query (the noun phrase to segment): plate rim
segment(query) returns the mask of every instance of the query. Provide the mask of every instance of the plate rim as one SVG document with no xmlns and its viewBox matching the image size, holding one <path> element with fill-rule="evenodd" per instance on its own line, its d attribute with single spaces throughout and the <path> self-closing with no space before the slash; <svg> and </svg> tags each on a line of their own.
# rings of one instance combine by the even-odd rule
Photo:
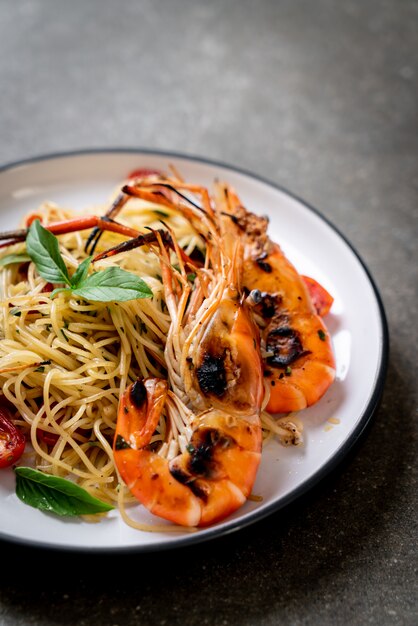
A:
<svg viewBox="0 0 418 626">
<path fill-rule="evenodd" d="M 190 534 L 173 541 L 165 541 L 160 544 L 149 544 L 138 546 L 101 546 L 61 545 L 44 541 L 36 541 L 12 536 L 0 530 L 0 541 L 58 552 L 66 552 L 112 554 L 164 552 L 201 543 L 236 532 L 261 520 L 278 511 L 283 509 L 309 491 L 326 477 L 340 464 L 364 433 L 377 409 L 382 396 L 387 374 L 389 354 L 389 332 L 387 318 L 382 298 L 373 276 L 362 258 L 353 245 L 332 221 L 304 199 L 282 185 L 249 170 L 220 160 L 190 153 L 145 147 L 121 147 L 96 147 L 37 154 L 0 165 L 0 175 L 15 168 L 45 161 L 71 157 L 126 154 L 151 155 L 162 157 L 183 159 L 229 170 L 253 179 L 281 192 L 298 202 L 328 225 L 346 245 L 360 264 L 372 289 L 376 301 L 381 330 L 380 360 L 378 364 L 374 386 L 368 402 L 359 418 L 355 428 L 328 460 L 325 464 L 289 493 L 284 496 L 277 502 L 272 502 L 263 509 L 252 511 L 246 520 L 239 519 L 230 522 L 227 528 L 217 527 L 205 529 L 205 533 Z"/>
</svg>

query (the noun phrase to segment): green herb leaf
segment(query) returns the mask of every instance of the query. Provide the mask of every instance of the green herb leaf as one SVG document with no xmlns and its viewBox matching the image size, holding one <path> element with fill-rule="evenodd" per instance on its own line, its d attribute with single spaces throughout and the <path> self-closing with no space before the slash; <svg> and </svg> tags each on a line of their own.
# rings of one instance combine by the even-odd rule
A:
<svg viewBox="0 0 418 626">
<path fill-rule="evenodd" d="M 71 292 L 71 288 L 69 287 L 61 287 L 55 289 L 51 292 L 51 296 L 52 300 L 58 293 L 65 292 Z"/>
<path fill-rule="evenodd" d="M 22 263 L 31 261 L 31 257 L 27 254 L 23 253 L 19 254 L 10 254 L 6 255 L 0 259 L 0 267 L 1 267 L 17 263 Z"/>
<path fill-rule="evenodd" d="M 57 238 L 42 226 L 38 219 L 31 224 L 26 240 L 27 251 L 32 260 L 35 264 L 38 272 L 46 281 L 53 283 L 65 283 L 70 285 L 71 283 L 66 266 L 60 252 Z"/>
<path fill-rule="evenodd" d="M 90 266 L 92 257 L 89 256 L 80 264 L 75 272 L 71 278 L 71 285 L 75 288 L 81 285 L 85 280 L 87 276 L 89 267 Z"/>
<path fill-rule="evenodd" d="M 101 513 L 111 511 L 114 507 L 92 496 L 84 489 L 66 479 L 50 475 L 28 467 L 16 467 L 16 494 L 23 502 L 35 508 L 64 516 L 72 516 Z"/>
<path fill-rule="evenodd" d="M 91 257 L 86 258 L 79 266 L 71 278 L 60 252 L 57 238 L 40 224 L 40 220 L 35 220 L 30 227 L 26 241 L 27 251 L 30 258 L 35 263 L 38 273 L 47 281 L 53 283 L 65 283 L 69 287 L 54 289 L 51 295 L 52 298 L 61 291 L 71 291 L 74 295 L 89 301 L 110 302 L 115 300 L 119 302 L 148 297 L 152 297 L 152 292 L 145 282 L 133 274 L 118 267 L 111 267 L 88 276 L 88 270 L 91 263 Z"/>
<path fill-rule="evenodd" d="M 141 298 L 152 297 L 152 292 L 145 282 L 137 276 L 118 267 L 113 266 L 104 270 L 88 276 L 83 283 L 73 290 L 73 294 L 89 301 L 111 302 L 112 301 L 126 301 Z"/>
</svg>

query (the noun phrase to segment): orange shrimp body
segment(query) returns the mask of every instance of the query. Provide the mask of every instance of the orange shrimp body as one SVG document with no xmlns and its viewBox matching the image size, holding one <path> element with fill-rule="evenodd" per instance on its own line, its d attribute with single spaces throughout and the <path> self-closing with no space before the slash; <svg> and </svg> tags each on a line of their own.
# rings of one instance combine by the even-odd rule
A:
<svg viewBox="0 0 418 626">
<path fill-rule="evenodd" d="M 120 475 L 132 493 L 153 513 L 180 524 L 177 512 L 181 511 L 185 525 L 194 525 L 200 509 L 197 501 L 190 494 L 189 490 L 171 476 L 167 461 L 150 449 L 148 445 L 160 419 L 167 395 L 167 381 L 160 379 L 147 378 L 143 381 L 138 380 L 127 388 L 120 401 L 114 444 L 114 459 Z M 166 514 L 172 512 L 171 516 Z"/>
<path fill-rule="evenodd" d="M 262 331 L 266 352 L 264 377 L 270 383 L 270 397 L 266 407 L 267 411 L 277 413 L 302 410 L 318 401 L 335 379 L 335 361 L 329 334 L 323 321 L 316 312 L 309 295 L 305 282 L 285 256 L 277 244 L 270 244 L 268 253 L 263 254 L 262 261 L 247 257 L 244 267 L 243 282 L 246 288 L 260 290 L 263 302 L 258 308 L 264 318 L 265 327 Z"/>
<path fill-rule="evenodd" d="M 271 241 L 267 235 L 268 219 L 251 214 L 241 205 L 238 197 L 232 189 L 222 185 L 218 189 L 218 200 L 229 220 L 224 222 L 227 231 L 241 237 L 244 243 L 244 260 L 241 285 L 248 291 L 256 290 L 259 300 L 256 308 L 263 346 L 265 350 L 264 367 L 264 378 L 270 385 L 270 397 L 265 410 L 274 413 L 278 413 L 302 410 L 318 401 L 335 380 L 335 361 L 330 336 L 312 301 L 307 285 L 310 279 L 302 277 L 284 254 L 279 245 Z M 328 309 L 332 298 L 322 288 L 322 293 L 328 295 Z M 311 281 L 320 290 L 318 283 Z"/>
<path fill-rule="evenodd" d="M 200 509 L 199 504 L 188 488 L 181 484 L 171 475 L 167 460 L 151 450 L 148 445 L 160 419 L 167 395 L 167 382 L 161 379 L 150 379 L 139 380 L 129 386 L 121 397 L 114 443 L 114 457 L 119 473 L 131 492 L 154 514 L 184 525 L 195 525 L 199 517 Z"/>
<path fill-rule="evenodd" d="M 120 474 L 134 496 L 154 514 L 178 524 L 186 526 L 206 526 L 224 518 L 241 506 L 250 494 L 260 461 L 262 440 L 260 414 L 263 395 L 262 364 L 260 353 L 259 334 L 248 306 L 238 298 L 238 293 L 233 288 L 227 287 L 219 305 L 207 322 L 201 324 L 193 342 L 188 345 L 184 360 L 188 375 L 185 376 L 192 406 L 201 409 L 192 419 L 190 439 L 182 452 L 170 460 L 159 455 L 149 444 L 151 437 L 157 426 L 167 398 L 167 382 L 159 379 L 138 380 L 127 388 L 121 399 L 114 442 L 114 459 Z"/>
</svg>

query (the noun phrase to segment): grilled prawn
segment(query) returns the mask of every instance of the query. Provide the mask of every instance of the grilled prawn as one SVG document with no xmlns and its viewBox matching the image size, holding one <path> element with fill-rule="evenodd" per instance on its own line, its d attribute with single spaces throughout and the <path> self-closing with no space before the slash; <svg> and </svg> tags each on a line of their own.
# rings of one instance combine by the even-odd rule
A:
<svg viewBox="0 0 418 626">
<path fill-rule="evenodd" d="M 279 245 L 271 241 L 267 234 L 268 219 L 249 213 L 242 205 L 234 190 L 227 186 L 217 184 L 217 201 L 224 215 L 229 216 L 230 222 L 224 227 L 243 239 L 245 254 L 242 282 L 247 291 L 257 290 L 257 311 L 263 346 L 265 351 L 264 372 L 265 379 L 270 385 L 270 397 L 266 407 L 269 412 L 278 413 L 302 410 L 318 401 L 333 382 L 335 377 L 335 361 L 330 336 L 323 320 L 318 311 L 323 315 L 328 311 L 332 303 L 332 298 L 316 281 L 300 275 L 284 254 Z"/>
<path fill-rule="evenodd" d="M 234 254 L 235 266 L 224 256 L 219 272 L 205 271 L 196 280 L 193 295 L 184 275 L 173 268 L 160 235 L 156 233 L 161 245 L 161 267 L 166 299 L 171 318 L 165 353 L 169 381 L 155 378 L 140 379 L 127 388 L 121 399 L 114 443 L 114 460 L 121 476 L 134 496 L 154 514 L 183 526 L 206 526 L 224 518 L 241 506 L 250 495 L 260 461 L 262 440 L 260 413 L 264 393 L 258 329 L 252 318 L 252 308 L 239 291 L 239 262 Z M 158 425 L 164 410 L 167 416 L 168 430 L 162 447 L 156 451 L 149 444 Z M 123 244 L 103 254 L 99 258 L 119 252 Z"/>
</svg>

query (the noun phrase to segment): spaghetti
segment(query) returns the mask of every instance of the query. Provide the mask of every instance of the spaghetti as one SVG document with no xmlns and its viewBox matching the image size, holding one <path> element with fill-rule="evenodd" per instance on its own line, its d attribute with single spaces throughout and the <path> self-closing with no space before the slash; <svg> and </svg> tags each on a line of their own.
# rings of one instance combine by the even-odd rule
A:
<svg viewBox="0 0 418 626">
<path fill-rule="evenodd" d="M 126 512 L 126 505 L 136 500 L 121 483 L 114 461 L 112 442 L 114 438 L 120 398 L 126 388 L 138 378 L 168 377 L 164 352 L 171 321 L 162 283 L 160 260 L 147 245 L 98 261 L 95 265 L 96 270 L 117 266 L 141 278 L 152 291 L 152 297 L 120 302 L 91 302 L 67 293 L 58 293 L 51 298 L 52 286 L 39 275 L 33 262 L 14 263 L 3 267 L 0 276 L 1 299 L 0 306 L 0 378 L 5 399 L 15 408 L 14 424 L 24 431 L 31 443 L 31 450 L 24 453 L 31 464 L 43 472 L 72 479 L 94 496 L 118 506 L 126 523 L 143 530 L 159 530 L 133 521 Z M 205 257 L 205 243 L 190 221 L 175 210 L 138 199 L 132 199 L 122 208 L 122 222 L 140 231 L 161 228 L 161 222 L 173 234 L 178 246 L 188 255 L 198 252 Z M 297 417 L 288 415 L 277 420 L 264 409 L 261 415 L 265 443 L 275 436 L 284 444 L 299 443 L 302 426 Z M 75 271 L 87 256 L 85 250 L 89 232 L 74 232 L 59 236 L 60 253 L 70 271 Z M 150 442 L 162 456 L 170 454 L 164 439 L 169 425 L 180 410 L 173 393 Z M 44 226 L 71 218 L 75 213 L 46 202 L 35 212 Z M 106 232 L 100 240 L 97 252 L 104 251 L 124 240 L 118 234 Z M 187 442 L 187 417 L 176 426 L 183 448 Z M 18 254 L 25 251 L 25 245 L 17 242 L 6 251 Z M 266 385 L 264 408 L 268 401 L 270 388 Z M 172 253 L 171 262 L 176 264 L 176 255 Z"/>
</svg>

